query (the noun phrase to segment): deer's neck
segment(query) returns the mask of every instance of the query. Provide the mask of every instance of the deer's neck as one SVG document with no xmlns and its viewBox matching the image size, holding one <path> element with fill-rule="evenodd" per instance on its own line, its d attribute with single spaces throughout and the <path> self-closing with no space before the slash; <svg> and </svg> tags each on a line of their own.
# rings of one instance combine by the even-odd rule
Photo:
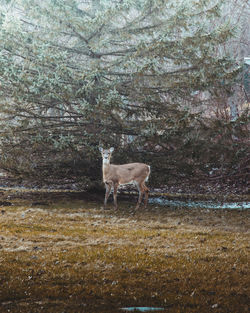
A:
<svg viewBox="0 0 250 313">
<path fill-rule="evenodd" d="M 103 179 L 105 182 L 105 179 L 109 174 L 111 166 L 110 163 L 103 162 L 102 171 L 103 169 Z"/>
</svg>

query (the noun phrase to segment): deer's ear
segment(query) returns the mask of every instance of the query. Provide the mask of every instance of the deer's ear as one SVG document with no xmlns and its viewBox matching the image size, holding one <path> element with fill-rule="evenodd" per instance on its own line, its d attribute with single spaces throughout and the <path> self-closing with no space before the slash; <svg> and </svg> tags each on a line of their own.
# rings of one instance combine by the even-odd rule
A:
<svg viewBox="0 0 250 313">
<path fill-rule="evenodd" d="M 112 146 L 110 149 L 111 154 L 114 150 L 114 148 Z"/>
<path fill-rule="evenodd" d="M 99 151 L 102 153 L 103 152 L 103 148 L 101 147 L 99 147 Z"/>
</svg>

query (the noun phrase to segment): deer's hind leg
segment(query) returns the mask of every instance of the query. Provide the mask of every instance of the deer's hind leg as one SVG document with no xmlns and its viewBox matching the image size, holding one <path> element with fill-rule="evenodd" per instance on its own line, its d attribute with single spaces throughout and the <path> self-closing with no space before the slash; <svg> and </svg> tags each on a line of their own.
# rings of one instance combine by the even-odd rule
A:
<svg viewBox="0 0 250 313">
<path fill-rule="evenodd" d="M 139 184 L 136 184 L 139 192 L 139 196 L 138 201 L 136 207 L 136 209 L 138 209 L 142 201 L 144 195 L 144 208 L 148 207 L 147 206 L 149 194 L 149 189 L 145 184 L 145 182 L 143 182 Z"/>
<path fill-rule="evenodd" d="M 139 209 L 141 203 L 143 198 L 144 192 L 144 190 L 143 183 L 136 183 L 136 185 L 138 189 L 139 195 L 137 204 L 135 209 L 137 209 L 135 210 Z"/>
<path fill-rule="evenodd" d="M 149 194 L 149 189 L 144 183 L 144 191 L 145 195 L 144 202 L 144 208 L 148 207 L 147 206 Z"/>
</svg>

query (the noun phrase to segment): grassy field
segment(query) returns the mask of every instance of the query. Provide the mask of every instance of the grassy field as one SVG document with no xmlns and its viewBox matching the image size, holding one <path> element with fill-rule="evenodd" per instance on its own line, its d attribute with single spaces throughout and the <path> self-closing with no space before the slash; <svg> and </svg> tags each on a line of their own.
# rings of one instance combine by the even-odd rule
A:
<svg viewBox="0 0 250 313">
<path fill-rule="evenodd" d="M 249 211 L 237 211 L 197 209 L 188 209 L 151 206 L 146 210 L 133 211 L 130 203 L 119 201 L 119 210 L 102 210 L 100 200 L 86 201 L 61 197 L 43 201 L 34 195 L 27 199 L 15 199 L 14 205 L 1 207 L 0 218 L 0 312 L 90 312 L 121 312 L 119 308 L 131 306 L 150 306 L 165 307 L 164 312 L 248 312 L 250 280 L 249 269 Z"/>
</svg>

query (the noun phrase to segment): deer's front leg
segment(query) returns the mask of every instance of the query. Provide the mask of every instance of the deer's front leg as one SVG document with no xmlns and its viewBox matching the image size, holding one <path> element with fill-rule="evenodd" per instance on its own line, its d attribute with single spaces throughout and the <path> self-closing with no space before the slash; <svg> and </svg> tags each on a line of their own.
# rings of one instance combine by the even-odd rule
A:
<svg viewBox="0 0 250 313">
<path fill-rule="evenodd" d="M 106 191 L 105 193 L 104 208 L 106 208 L 107 202 L 108 199 L 111 192 L 112 185 L 113 184 L 109 182 L 105 182 Z"/>
<path fill-rule="evenodd" d="M 118 183 L 114 183 L 114 191 L 113 195 L 114 199 L 114 206 L 116 210 L 117 208 L 117 192 L 119 185 Z"/>
</svg>

